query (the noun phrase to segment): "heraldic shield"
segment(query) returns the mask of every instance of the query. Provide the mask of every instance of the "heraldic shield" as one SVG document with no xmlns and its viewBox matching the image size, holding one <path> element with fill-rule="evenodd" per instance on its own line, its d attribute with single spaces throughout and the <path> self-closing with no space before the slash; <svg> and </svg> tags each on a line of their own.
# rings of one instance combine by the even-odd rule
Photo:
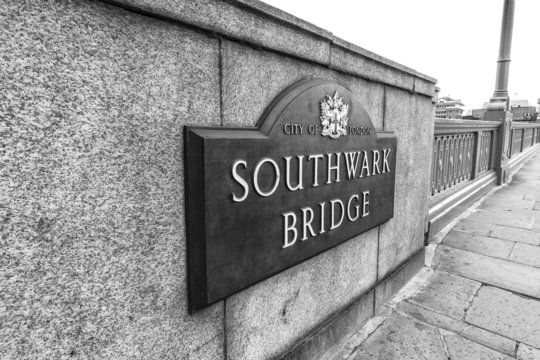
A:
<svg viewBox="0 0 540 360">
<path fill-rule="evenodd" d="M 347 135 L 348 114 L 349 106 L 344 103 L 343 99 L 338 97 L 338 94 L 336 90 L 333 98 L 328 95 L 326 95 L 324 100 L 321 103 L 321 112 L 320 119 L 323 127 L 322 131 L 322 135 L 332 137 L 330 138 L 336 139 L 343 135 Z"/>
</svg>

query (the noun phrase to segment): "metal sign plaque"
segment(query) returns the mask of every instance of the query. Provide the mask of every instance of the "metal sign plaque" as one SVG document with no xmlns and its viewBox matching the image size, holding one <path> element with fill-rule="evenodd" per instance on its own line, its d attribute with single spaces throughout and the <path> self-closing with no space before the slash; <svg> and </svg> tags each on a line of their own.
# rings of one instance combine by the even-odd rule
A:
<svg viewBox="0 0 540 360">
<path fill-rule="evenodd" d="M 397 138 L 390 132 L 376 132 L 368 115 L 357 98 L 345 87 L 331 80 L 309 79 L 300 82 L 280 94 L 267 109 L 255 128 L 217 128 L 187 127 L 185 140 L 186 172 L 186 202 L 188 257 L 188 283 L 190 312 L 202 308 L 327 250 L 390 219 L 393 215 L 396 153 Z"/>
</svg>

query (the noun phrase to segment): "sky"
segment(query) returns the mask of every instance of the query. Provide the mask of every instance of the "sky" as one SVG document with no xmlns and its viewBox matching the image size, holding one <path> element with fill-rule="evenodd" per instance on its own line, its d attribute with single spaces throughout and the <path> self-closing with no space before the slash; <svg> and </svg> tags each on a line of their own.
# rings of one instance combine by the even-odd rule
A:
<svg viewBox="0 0 540 360">
<path fill-rule="evenodd" d="M 329 1 L 313 0 L 262 0 L 267 3 L 331 32 L 338 37 L 437 79 L 440 90 L 439 96 L 449 96 L 463 100 L 466 109 L 480 108 L 492 96 L 495 89 L 496 70 L 499 48 L 503 4 L 504 0 L 333 0 Z M 540 95 L 540 0 L 516 0 L 508 91 L 512 100 L 527 99 L 535 106 Z"/>
</svg>

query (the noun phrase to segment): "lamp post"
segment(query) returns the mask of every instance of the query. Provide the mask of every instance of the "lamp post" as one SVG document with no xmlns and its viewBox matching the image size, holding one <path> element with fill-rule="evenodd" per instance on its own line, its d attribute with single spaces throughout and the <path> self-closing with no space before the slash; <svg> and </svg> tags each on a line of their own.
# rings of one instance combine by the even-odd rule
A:
<svg viewBox="0 0 540 360">
<path fill-rule="evenodd" d="M 508 84 L 510 61 L 510 52 L 511 48 L 515 0 L 504 0 L 503 16 L 501 30 L 499 56 L 497 63 L 497 69 L 495 91 L 491 99 L 483 118 L 485 120 L 500 121 L 501 125 L 497 135 L 497 146 L 495 151 L 494 166 L 497 176 L 497 184 L 499 185 L 507 181 L 508 175 L 510 153 L 511 127 L 513 116 L 510 111 L 508 89 Z"/>
<path fill-rule="evenodd" d="M 490 105 L 488 105 L 488 109 L 497 110 L 509 110 L 508 81 L 509 76 L 510 60 L 513 26 L 514 18 L 515 0 L 504 0 L 504 5 L 500 40 L 499 57 L 497 63 L 497 69 L 495 91 L 490 100 Z"/>
</svg>

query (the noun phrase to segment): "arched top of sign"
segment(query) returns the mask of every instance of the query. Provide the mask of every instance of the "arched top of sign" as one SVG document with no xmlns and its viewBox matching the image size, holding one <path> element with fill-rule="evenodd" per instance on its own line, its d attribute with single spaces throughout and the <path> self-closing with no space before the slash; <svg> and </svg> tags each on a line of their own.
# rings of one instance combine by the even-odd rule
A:
<svg viewBox="0 0 540 360">
<path fill-rule="evenodd" d="M 350 136 L 360 136 L 377 137 L 373 124 L 369 116 L 359 101 L 349 89 L 335 81 L 318 78 L 309 78 L 301 81 L 293 85 L 277 96 L 260 118 L 256 127 L 267 136 L 288 137 L 292 135 L 316 135 L 329 140 L 343 140 Z"/>
</svg>

